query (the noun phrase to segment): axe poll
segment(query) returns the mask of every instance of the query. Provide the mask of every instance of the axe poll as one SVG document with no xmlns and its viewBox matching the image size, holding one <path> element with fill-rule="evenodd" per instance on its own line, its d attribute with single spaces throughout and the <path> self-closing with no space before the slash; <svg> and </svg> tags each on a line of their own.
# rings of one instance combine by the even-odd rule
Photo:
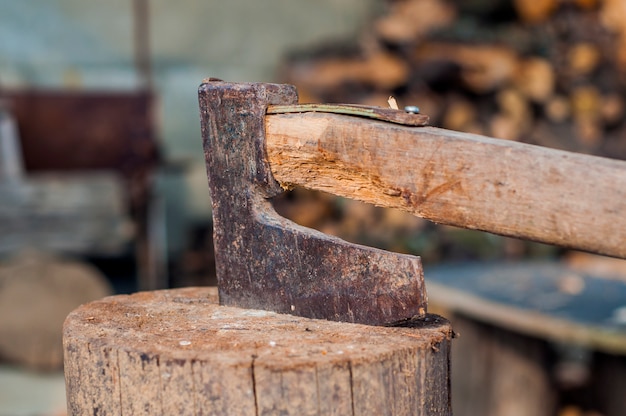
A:
<svg viewBox="0 0 626 416">
<path fill-rule="evenodd" d="M 199 89 L 204 147 L 213 206 L 215 250 L 220 301 L 227 305 L 271 310 L 309 317 L 379 325 L 426 314 L 426 295 L 420 258 L 388 252 L 354 244 L 300 226 L 276 214 L 268 200 L 289 187 L 300 186 L 387 207 L 400 209 L 434 222 L 530 240 L 622 258 L 626 258 L 626 162 L 562 151 L 426 126 L 427 116 L 396 110 L 350 105 L 298 105 L 295 87 L 287 85 L 230 83 L 209 79 Z"/>
</svg>

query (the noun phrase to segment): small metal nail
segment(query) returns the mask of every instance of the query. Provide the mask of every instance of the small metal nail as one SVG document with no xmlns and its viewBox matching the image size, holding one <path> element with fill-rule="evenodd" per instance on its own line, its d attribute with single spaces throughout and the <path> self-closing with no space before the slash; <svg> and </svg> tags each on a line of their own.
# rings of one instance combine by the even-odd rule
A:
<svg viewBox="0 0 626 416">
<path fill-rule="evenodd" d="M 420 112 L 420 110 L 418 106 L 405 106 L 404 109 L 404 111 L 408 113 L 419 114 Z"/>
</svg>

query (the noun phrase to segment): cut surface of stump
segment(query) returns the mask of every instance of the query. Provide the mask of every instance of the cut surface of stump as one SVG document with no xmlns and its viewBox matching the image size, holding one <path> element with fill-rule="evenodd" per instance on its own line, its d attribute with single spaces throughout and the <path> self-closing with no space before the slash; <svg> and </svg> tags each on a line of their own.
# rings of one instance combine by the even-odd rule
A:
<svg viewBox="0 0 626 416">
<path fill-rule="evenodd" d="M 65 368 L 69 414 L 128 415 L 138 414 L 207 415 L 433 415 L 450 414 L 449 377 L 449 352 L 452 333 L 448 321 L 433 315 L 412 323 L 412 327 L 378 327 L 310 319 L 264 311 L 219 306 L 216 288 L 186 288 L 109 297 L 80 307 L 69 315 L 64 326 Z"/>
</svg>

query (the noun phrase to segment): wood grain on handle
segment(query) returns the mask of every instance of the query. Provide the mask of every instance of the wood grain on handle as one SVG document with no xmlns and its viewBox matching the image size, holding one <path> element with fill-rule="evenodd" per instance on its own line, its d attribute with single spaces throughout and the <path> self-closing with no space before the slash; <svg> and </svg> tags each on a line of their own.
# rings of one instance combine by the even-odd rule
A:
<svg viewBox="0 0 626 416">
<path fill-rule="evenodd" d="M 267 115 L 266 120 L 266 141 L 268 158 L 274 177 L 285 186 L 302 186 L 386 207 L 397 208 L 434 222 L 553 244 L 626 259 L 626 162 L 568 152 L 430 127 L 408 127 L 354 117 L 319 113 Z"/>
</svg>

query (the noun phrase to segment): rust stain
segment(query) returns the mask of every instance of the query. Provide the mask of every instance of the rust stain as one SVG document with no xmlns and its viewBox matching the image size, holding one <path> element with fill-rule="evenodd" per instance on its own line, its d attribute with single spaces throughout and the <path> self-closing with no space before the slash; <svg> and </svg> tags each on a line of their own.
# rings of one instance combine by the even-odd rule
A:
<svg viewBox="0 0 626 416">
<path fill-rule="evenodd" d="M 262 309 L 314 318 L 378 325 L 413 316 L 426 307 L 423 274 L 419 258 L 352 244 L 294 225 L 278 215 L 264 197 L 278 194 L 283 190 L 268 178 L 272 168 L 258 160 L 263 145 L 264 110 L 271 92 L 273 103 L 291 104 L 296 98 L 293 87 L 268 84 L 250 84 L 208 83 L 200 88 L 203 135 L 207 164 L 216 230 L 215 248 L 221 304 L 253 309 Z M 379 179 L 367 171 L 352 182 L 348 181 L 355 167 L 341 159 L 341 152 L 317 141 L 317 155 L 308 155 L 297 161 L 278 154 L 283 166 L 293 167 L 292 173 L 302 186 L 316 183 L 319 175 L 307 175 L 308 171 L 323 169 L 338 182 L 345 182 L 350 193 Z M 259 171 L 249 169 L 251 161 L 257 164 Z M 236 138 L 238 146 L 231 145 Z M 233 194 L 233 188 L 241 191 Z"/>
<path fill-rule="evenodd" d="M 329 162 L 335 162 L 337 159 L 332 153 L 325 149 L 323 145 L 322 144 L 322 140 L 323 139 L 319 138 L 317 144 L 317 149 L 318 153 L 322 156 L 322 160 Z"/>
<path fill-rule="evenodd" d="M 423 171 L 421 187 L 418 183 L 417 186 L 418 192 L 413 192 L 407 188 L 402 189 L 401 194 L 407 205 L 418 207 L 438 196 L 450 192 L 463 193 L 462 180 L 455 178 L 456 174 L 447 172 L 443 165 L 433 160 L 436 153 L 435 151 L 429 159 L 426 166 Z M 437 171 L 448 180 L 438 185 L 433 185 L 432 182 L 434 181 Z"/>
<path fill-rule="evenodd" d="M 456 188 L 460 188 L 461 180 L 456 180 L 454 181 L 446 182 L 431 189 L 423 198 L 425 201 L 442 194 L 450 191 L 454 191 Z"/>
</svg>

